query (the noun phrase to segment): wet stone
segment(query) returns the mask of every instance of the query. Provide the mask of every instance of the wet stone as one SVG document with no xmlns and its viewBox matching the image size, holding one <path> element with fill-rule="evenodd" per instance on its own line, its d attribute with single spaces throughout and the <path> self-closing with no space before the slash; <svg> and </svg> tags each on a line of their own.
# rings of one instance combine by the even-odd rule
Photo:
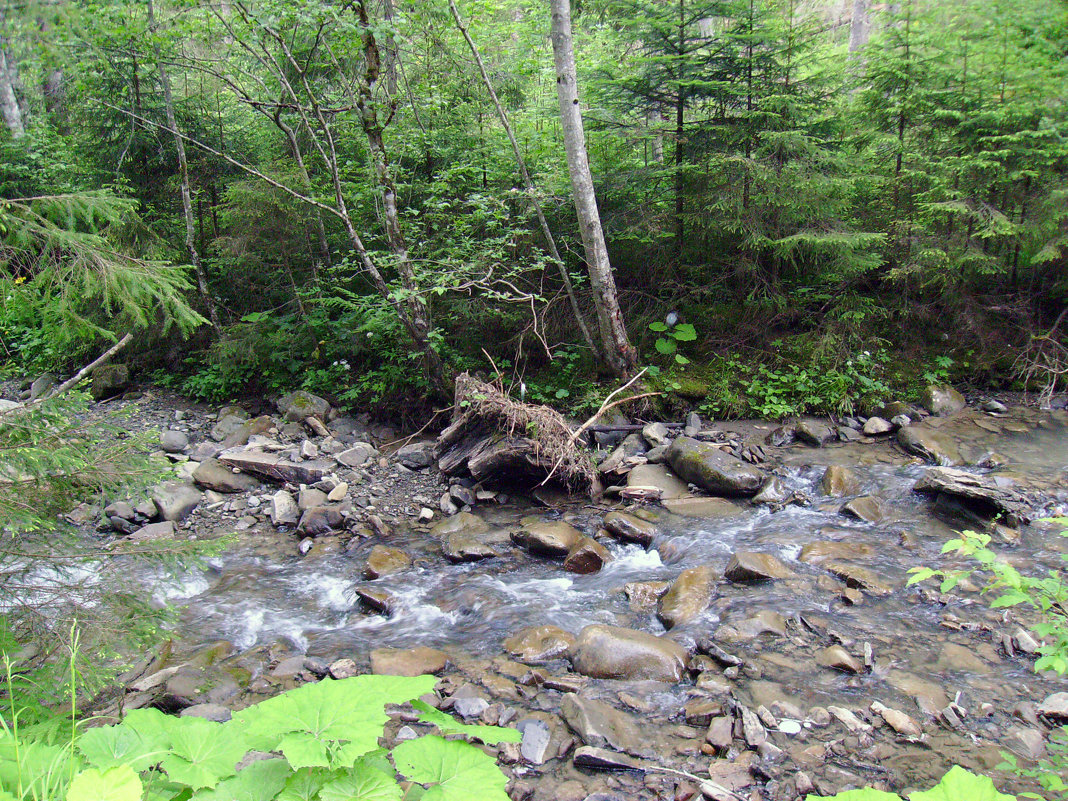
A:
<svg viewBox="0 0 1068 801">
<path fill-rule="evenodd" d="M 463 530 L 449 533 L 444 540 L 442 547 L 443 553 L 448 560 L 454 563 L 479 561 L 500 556 L 495 549 L 482 541 L 475 535 Z"/>
<path fill-rule="evenodd" d="M 604 519 L 604 528 L 617 538 L 625 541 L 638 543 L 644 547 L 649 547 L 658 533 L 657 527 L 652 523 L 622 512 L 610 512 Z"/>
<path fill-rule="evenodd" d="M 834 497 L 840 497 L 854 495 L 859 491 L 859 480 L 854 471 L 846 467 L 838 465 L 831 465 L 826 470 L 821 480 L 821 487 L 824 494 Z"/>
<path fill-rule="evenodd" d="M 427 674 L 438 674 L 449 664 L 448 656 L 442 651 L 427 647 L 418 647 L 413 649 L 380 648 L 371 651 L 371 673 L 378 675 L 391 675 L 411 677 Z"/>
<path fill-rule="evenodd" d="M 364 578 L 371 580 L 406 570 L 412 565 L 411 556 L 396 548 L 382 545 L 375 545 L 368 557 L 363 572 Z"/>
<path fill-rule="evenodd" d="M 643 679 L 678 683 L 683 678 L 688 657 L 687 650 L 677 643 L 645 632 L 619 627 L 596 624 L 585 627 L 580 633 L 572 650 L 572 663 L 576 672 L 595 678 L 616 679 Z"/>
<path fill-rule="evenodd" d="M 894 429 L 890 422 L 878 416 L 869 417 L 865 423 L 862 430 L 864 435 L 872 437 L 891 432 Z"/>
<path fill-rule="evenodd" d="M 885 518 L 885 512 L 882 502 L 874 496 L 863 496 L 849 501 L 841 507 L 840 513 L 868 523 L 879 523 Z"/>
<path fill-rule="evenodd" d="M 504 641 L 503 646 L 506 652 L 516 660 L 526 663 L 538 663 L 550 661 L 567 655 L 575 642 L 575 636 L 553 625 L 523 628 Z"/>
<path fill-rule="evenodd" d="M 590 746 L 584 746 L 576 749 L 573 758 L 573 764 L 578 767 L 596 770 L 617 771 L 644 771 L 640 761 L 624 754 Z"/>
<path fill-rule="evenodd" d="M 798 439 L 807 444 L 816 447 L 822 447 L 836 438 L 836 434 L 830 427 L 823 423 L 815 420 L 806 419 L 798 422 L 796 429 L 796 435 Z"/>
<path fill-rule="evenodd" d="M 689 622 L 705 611 L 710 605 L 715 593 L 716 573 L 710 565 L 704 565 L 698 567 L 686 569 L 678 576 L 669 589 L 660 599 L 658 613 L 658 617 L 667 629 Z"/>
<path fill-rule="evenodd" d="M 769 554 L 739 551 L 733 554 L 724 572 L 724 577 L 733 582 L 740 583 L 746 583 L 788 578 L 794 575 L 778 558 Z"/>
<path fill-rule="evenodd" d="M 637 612 L 650 611 L 655 608 L 660 597 L 666 593 L 671 585 L 666 581 L 645 581 L 643 582 L 630 582 L 624 585 L 624 592 L 628 599 L 631 610 Z"/>
<path fill-rule="evenodd" d="M 845 582 L 847 586 L 862 590 L 869 594 L 878 596 L 889 595 L 892 591 L 892 587 L 879 578 L 873 571 L 859 565 L 841 560 L 831 560 L 823 563 L 822 567 L 830 573 Z"/>
<path fill-rule="evenodd" d="M 756 494 L 767 479 L 761 471 L 727 454 L 712 444 L 685 437 L 678 437 L 672 443 L 665 456 L 675 473 L 682 479 L 698 485 L 714 494 L 729 496 L 750 496 Z"/>
<path fill-rule="evenodd" d="M 1040 715 L 1062 723 L 1068 722 L 1068 692 L 1057 692 L 1046 697 L 1041 703 L 1037 705 L 1036 711 Z"/>
<path fill-rule="evenodd" d="M 640 757 L 652 756 L 653 752 L 637 721 L 629 715 L 605 703 L 575 694 L 566 694 L 561 701 L 561 712 L 568 725 L 589 746 L 606 747 Z"/>
<path fill-rule="evenodd" d="M 520 720 L 516 727 L 522 732 L 522 739 L 520 747 L 520 754 L 525 761 L 531 764 L 540 765 L 546 761 L 548 748 L 551 740 L 551 733 L 547 724 L 541 720 L 533 719 Z"/>
<path fill-rule="evenodd" d="M 591 574 L 597 572 L 612 559 L 611 555 L 605 547 L 590 537 L 582 536 L 570 549 L 564 562 L 564 568 L 569 572 L 580 574 Z"/>
<path fill-rule="evenodd" d="M 584 536 L 574 527 L 563 521 L 542 521 L 525 525 L 519 530 L 513 533 L 513 541 L 535 554 L 557 558 L 564 558 L 575 544 Z"/>
</svg>

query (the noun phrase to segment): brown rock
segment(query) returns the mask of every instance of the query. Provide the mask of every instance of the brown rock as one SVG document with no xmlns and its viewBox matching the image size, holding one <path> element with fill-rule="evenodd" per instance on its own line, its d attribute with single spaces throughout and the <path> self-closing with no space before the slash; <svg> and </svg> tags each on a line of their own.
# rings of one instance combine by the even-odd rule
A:
<svg viewBox="0 0 1068 801">
<path fill-rule="evenodd" d="M 855 473 L 847 467 L 836 465 L 832 465 L 827 468 L 821 481 L 822 490 L 827 495 L 834 497 L 854 495 L 859 491 L 859 481 Z"/>
<path fill-rule="evenodd" d="M 576 672 L 595 678 L 667 681 L 677 683 L 683 679 L 688 658 L 687 650 L 677 643 L 648 633 L 620 627 L 596 624 L 585 627 L 580 633 L 572 650 L 572 663 Z"/>
<path fill-rule="evenodd" d="M 513 541 L 522 546 L 534 554 L 558 558 L 566 557 L 570 550 L 583 536 L 581 532 L 564 521 L 541 521 L 523 525 L 522 529 L 513 533 Z"/>
<path fill-rule="evenodd" d="M 564 567 L 567 571 L 578 574 L 589 574 L 598 572 L 604 565 L 612 559 L 611 555 L 605 547 L 590 537 L 582 536 L 571 548 L 564 562 Z"/>
<path fill-rule="evenodd" d="M 622 512 L 611 512 L 604 518 L 604 528 L 617 538 L 626 541 L 638 543 L 644 547 L 649 547 L 658 533 L 657 527 L 652 523 Z"/>
<path fill-rule="evenodd" d="M 885 511 L 880 500 L 873 496 L 863 496 L 849 501 L 841 507 L 840 513 L 866 522 L 877 523 L 883 520 L 885 516 Z"/>
<path fill-rule="evenodd" d="M 688 622 L 703 613 L 710 605 L 715 593 L 716 573 L 709 564 L 683 570 L 659 601 L 658 617 L 668 629 Z"/>
<path fill-rule="evenodd" d="M 802 548 L 799 558 L 801 562 L 817 564 L 830 559 L 864 558 L 871 557 L 874 553 L 874 549 L 870 544 L 846 541 L 818 541 L 805 544 Z"/>
<path fill-rule="evenodd" d="M 740 583 L 764 581 L 768 580 L 788 578 L 794 575 L 779 559 L 769 554 L 739 551 L 734 553 L 724 572 L 724 577 L 734 582 Z"/>
<path fill-rule="evenodd" d="M 371 580 L 406 570 L 411 566 L 412 560 L 410 556 L 397 548 L 376 544 L 369 555 L 363 573 L 364 578 Z"/>
<path fill-rule="evenodd" d="M 863 673 L 864 665 L 839 645 L 827 647 L 817 655 L 816 660 L 818 664 L 853 674 Z"/>
<path fill-rule="evenodd" d="M 660 597 L 664 595 L 670 587 L 670 583 L 665 581 L 647 581 L 643 582 L 631 582 L 624 585 L 624 591 L 629 601 L 630 610 L 638 612 L 650 611 L 655 608 Z"/>
<path fill-rule="evenodd" d="M 850 587 L 860 589 L 872 595 L 889 595 L 892 591 L 892 587 L 880 579 L 873 571 L 850 562 L 838 560 L 823 562 L 823 568 L 843 581 Z"/>
<path fill-rule="evenodd" d="M 371 651 L 371 673 L 379 675 L 391 675 L 411 677 L 420 675 L 440 673 L 449 663 L 448 656 L 442 651 L 427 647 L 418 647 L 413 649 L 379 648 Z"/>
<path fill-rule="evenodd" d="M 514 659 L 526 663 L 540 663 L 566 656 L 575 642 L 575 636 L 553 625 L 523 628 L 504 641 L 503 647 Z"/>
</svg>

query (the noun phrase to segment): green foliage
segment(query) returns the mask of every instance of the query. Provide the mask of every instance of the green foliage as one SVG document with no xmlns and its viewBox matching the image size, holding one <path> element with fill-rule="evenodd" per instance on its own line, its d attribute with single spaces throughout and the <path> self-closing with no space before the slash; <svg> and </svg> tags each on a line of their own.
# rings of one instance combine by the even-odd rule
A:
<svg viewBox="0 0 1068 801">
<path fill-rule="evenodd" d="M 986 776 L 976 775 L 958 766 L 953 766 L 943 777 L 939 784 L 929 790 L 912 792 L 908 796 L 909 801 L 987 801 L 1013 801 L 1014 797 L 997 791 L 991 779 Z M 846 791 L 827 798 L 827 801 L 901 801 L 900 796 L 895 794 L 870 788 Z M 806 801 L 820 801 L 818 796 L 808 795 Z"/>
<path fill-rule="evenodd" d="M 1027 606 L 1038 614 L 1038 620 L 1031 628 L 1042 641 L 1034 667 L 1036 671 L 1052 671 L 1062 675 L 1068 672 L 1068 584 L 1062 571 L 1051 570 L 1044 576 L 1025 576 L 990 548 L 991 536 L 973 531 L 963 531 L 960 536 L 945 543 L 941 552 L 967 556 L 978 564 L 977 568 L 955 571 L 936 570 L 928 567 L 915 567 L 910 570 L 909 585 L 935 578 L 941 578 L 941 592 L 949 592 L 963 579 L 981 570 L 985 578 L 984 593 L 995 593 L 991 608 Z M 1064 778 L 1068 773 L 1068 727 L 1061 727 L 1050 739 L 1046 757 L 1034 765 L 1020 766 L 1012 754 L 1005 753 L 1006 762 L 1000 767 L 1012 769 L 1020 775 L 1038 780 L 1045 790 L 1059 798 L 1068 798 L 1068 786 Z M 1050 521 L 1063 526 L 1062 536 L 1068 536 L 1068 518 L 1057 518 Z M 1068 565 L 1068 556 L 1061 555 L 1061 559 Z M 1027 797 L 1040 798 L 1033 794 L 1023 794 Z"/>
<path fill-rule="evenodd" d="M 452 801 L 476 797 L 490 801 L 506 801 L 505 779 L 492 758 L 465 741 L 426 736 L 403 742 L 390 753 L 377 746 L 388 717 L 384 706 L 403 703 L 433 690 L 437 680 L 432 675 L 411 678 L 365 675 L 339 681 L 328 679 L 292 690 L 236 713 L 231 721 L 221 724 L 197 718 L 174 718 L 151 708 L 131 711 L 121 723 L 71 733 L 66 742 L 51 742 L 20 728 L 17 713 L 0 734 L 0 791 L 17 800 L 53 798 L 74 801 L 138 801 L 142 799 L 186 801 L 392 801 L 415 797 Z M 466 726 L 422 703 L 419 708 L 443 732 L 467 734 L 488 742 L 519 741 L 519 731 L 494 727 Z M 250 752 L 265 756 L 238 770 L 238 766 Z M 422 785 L 425 791 L 415 796 L 400 780 Z"/>
<path fill-rule="evenodd" d="M 674 361 L 680 365 L 688 365 L 690 360 L 678 352 L 678 343 L 695 341 L 697 336 L 694 324 L 681 323 L 669 328 L 666 323 L 657 321 L 648 325 L 651 331 L 663 334 L 655 340 L 655 347 L 658 353 L 665 356 L 674 356 Z"/>
</svg>

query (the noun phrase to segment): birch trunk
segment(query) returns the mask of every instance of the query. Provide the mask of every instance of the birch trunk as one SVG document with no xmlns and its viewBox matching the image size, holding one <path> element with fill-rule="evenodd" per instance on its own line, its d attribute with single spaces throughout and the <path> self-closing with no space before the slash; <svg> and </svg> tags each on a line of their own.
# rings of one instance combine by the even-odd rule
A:
<svg viewBox="0 0 1068 801">
<path fill-rule="evenodd" d="M 479 52 L 465 25 L 454 0 L 449 0 L 449 6 L 458 28 L 464 37 L 475 59 L 485 86 L 493 102 L 500 120 L 511 145 L 531 204 L 535 211 L 541 231 L 552 259 L 556 264 L 575 319 L 583 339 L 594 354 L 600 359 L 601 355 L 579 306 L 569 274 L 559 252 L 541 204 L 538 200 L 534 185 L 505 110 L 499 100 Z"/>
<path fill-rule="evenodd" d="M 20 138 L 25 132 L 22 113 L 15 91 L 16 68 L 13 62 L 9 62 L 9 56 L 4 46 L 4 42 L 0 38 L 0 109 L 5 125 L 14 139 Z"/>
<path fill-rule="evenodd" d="M 618 301 L 617 292 L 599 215 L 591 171 L 589 165 L 578 93 L 576 69 L 572 38 L 570 0 L 551 0 L 551 35 L 557 80 L 557 90 L 566 155 L 578 220 L 584 247 L 605 358 L 608 366 L 620 377 L 631 377 L 637 368 L 637 355 L 629 341 Z"/>
<path fill-rule="evenodd" d="M 222 331 L 217 309 L 214 299 L 210 293 L 205 272 L 196 244 L 194 215 L 192 209 L 188 164 L 183 138 L 178 129 L 174 112 L 173 98 L 169 76 L 161 59 L 158 69 L 162 89 L 164 94 L 165 110 L 168 128 L 174 137 L 179 163 L 181 185 L 180 189 L 185 225 L 185 242 L 197 279 L 199 292 L 207 309 L 209 318 L 217 335 L 221 337 Z M 152 0 L 148 0 L 148 19 L 150 31 L 155 32 L 156 27 Z"/>
</svg>

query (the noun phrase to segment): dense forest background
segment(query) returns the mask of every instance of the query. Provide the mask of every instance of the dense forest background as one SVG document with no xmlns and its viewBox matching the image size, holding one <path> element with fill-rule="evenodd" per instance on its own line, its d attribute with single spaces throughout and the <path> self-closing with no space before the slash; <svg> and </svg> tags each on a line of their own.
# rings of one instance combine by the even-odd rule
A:
<svg viewBox="0 0 1068 801">
<path fill-rule="evenodd" d="M 128 331 L 140 332 L 127 354 L 142 374 L 207 400 L 302 387 L 348 404 L 416 418 L 448 396 L 448 377 L 464 369 L 494 372 L 529 398 L 582 411 L 618 384 L 602 358 L 562 140 L 547 3 L 517 0 L 444 0 L 146 2 L 27 0 L 4 4 L 0 25 L 0 232 L 1 358 L 23 371 L 70 370 Z M 572 4 L 574 40 L 590 164 L 624 320 L 651 382 L 669 392 L 663 403 L 721 415 L 849 411 L 871 399 L 946 378 L 1051 393 L 1064 381 L 1068 256 L 1068 6 L 1061 0 L 854 0 L 584 0 Z M 529 174 L 524 178 L 471 45 L 477 48 Z M 169 324 L 183 298 L 201 315 Z"/>
</svg>

